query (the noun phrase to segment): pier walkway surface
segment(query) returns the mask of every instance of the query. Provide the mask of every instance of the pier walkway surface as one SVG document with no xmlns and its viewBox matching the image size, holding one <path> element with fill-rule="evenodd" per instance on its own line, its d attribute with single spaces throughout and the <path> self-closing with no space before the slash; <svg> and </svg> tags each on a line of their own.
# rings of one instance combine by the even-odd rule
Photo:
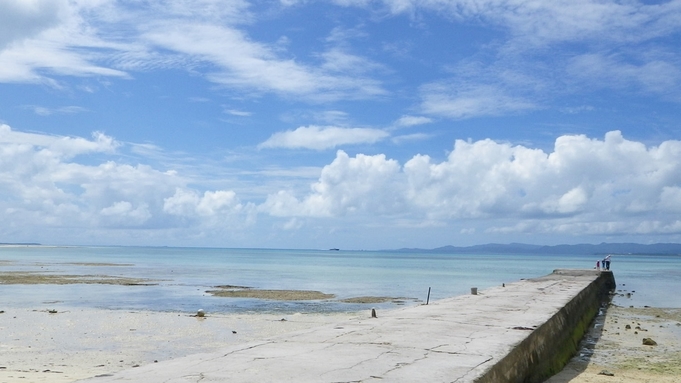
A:
<svg viewBox="0 0 681 383">
<path fill-rule="evenodd" d="M 83 380 L 92 383 L 117 382 L 175 383 L 198 382 L 495 382 L 543 381 L 550 374 L 557 372 L 575 351 L 577 343 L 599 309 L 604 287 L 614 288 L 612 273 L 592 270 L 556 270 L 553 274 L 486 289 L 475 295 L 467 295 L 435 301 L 430 304 L 378 312 L 377 318 L 371 318 L 369 310 L 366 317 L 332 325 L 313 328 L 259 341 L 236 345 L 215 353 L 194 355 Z"/>
</svg>

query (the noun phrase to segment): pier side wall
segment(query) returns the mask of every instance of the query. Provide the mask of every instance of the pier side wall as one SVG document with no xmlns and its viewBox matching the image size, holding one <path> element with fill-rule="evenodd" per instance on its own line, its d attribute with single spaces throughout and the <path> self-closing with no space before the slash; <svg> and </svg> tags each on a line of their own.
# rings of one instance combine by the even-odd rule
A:
<svg viewBox="0 0 681 383">
<path fill-rule="evenodd" d="M 610 293 L 616 286 L 613 273 L 608 271 L 601 271 L 596 279 L 580 292 L 552 317 L 545 323 L 537 328 L 505 357 L 488 370 L 484 375 L 474 381 L 478 383 L 513 382 L 524 383 L 540 383 L 561 370 L 578 350 L 580 342 L 604 304 L 610 301 Z M 552 278 L 570 278 L 575 272 L 571 270 L 555 270 L 553 274 L 537 279 Z"/>
</svg>

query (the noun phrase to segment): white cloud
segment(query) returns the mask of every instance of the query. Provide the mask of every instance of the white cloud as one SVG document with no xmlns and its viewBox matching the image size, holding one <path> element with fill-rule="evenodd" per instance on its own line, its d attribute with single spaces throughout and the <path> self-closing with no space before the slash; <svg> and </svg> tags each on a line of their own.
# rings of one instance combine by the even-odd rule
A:
<svg viewBox="0 0 681 383">
<path fill-rule="evenodd" d="M 362 57 L 348 53 L 339 48 L 333 48 L 321 54 L 324 61 L 322 68 L 330 73 L 334 72 L 348 74 L 350 73 L 361 74 L 384 68 L 380 65 Z"/>
<path fill-rule="evenodd" d="M 236 194 L 232 191 L 207 191 L 201 196 L 194 190 L 186 190 L 178 188 L 173 196 L 164 199 L 163 210 L 170 214 L 187 217 L 204 216 L 214 216 L 221 213 L 237 212 L 243 208 L 236 197 Z"/>
<path fill-rule="evenodd" d="M 11 40 L 4 45 L 0 45 L 0 82 L 38 82 L 59 86 L 50 76 L 56 75 L 77 76 L 105 76 L 128 77 L 125 72 L 97 63 L 104 54 L 129 49 L 129 46 L 113 41 L 107 41 L 98 37 L 95 26 L 104 20 L 99 18 L 107 12 L 108 0 L 87 2 L 67 1 L 48 1 L 30 0 L 21 5 L 21 12 L 11 11 L 13 1 L 9 1 L 10 7 L 9 17 L 18 19 L 3 26 L 7 29 L 3 31 Z M 3 6 L 7 7 L 6 1 Z"/>
<path fill-rule="evenodd" d="M 109 222 L 109 224 L 115 224 L 119 226 L 136 226 L 141 225 L 151 218 L 151 214 L 146 203 L 141 203 L 138 207 L 134 208 L 130 202 L 126 201 L 119 201 L 108 207 L 104 208 L 100 211 L 100 221 Z"/>
<path fill-rule="evenodd" d="M 347 113 L 342 111 L 334 110 L 324 110 L 326 111 L 315 112 L 312 116 L 315 120 L 320 121 L 326 124 L 333 125 L 347 125 L 349 117 Z"/>
<path fill-rule="evenodd" d="M 678 90 L 681 83 L 681 57 L 676 49 L 661 41 L 665 39 L 673 40 L 681 29 L 681 3 L 674 1 L 648 4 L 610 0 L 605 1 L 593 0 L 530 2 L 522 0 L 394 0 L 368 1 L 338 0 L 335 4 L 376 9 L 376 5 L 382 5 L 384 12 L 393 15 L 407 15 L 418 21 L 427 13 L 444 16 L 451 22 L 466 25 L 472 23 L 494 31 L 494 36 L 473 55 L 455 63 L 439 62 L 444 70 L 455 68 L 456 73 L 450 79 L 432 82 L 421 87 L 421 113 L 455 119 L 482 116 L 513 114 L 546 107 L 549 102 L 562 95 L 601 89 L 629 89 L 658 95 L 667 100 L 681 101 L 681 94 Z M 478 65 L 477 70 L 471 71 L 466 67 L 465 60 Z"/>
<path fill-rule="evenodd" d="M 253 114 L 250 112 L 233 109 L 227 109 L 226 108 L 225 113 L 235 116 L 240 117 L 249 117 Z"/>
<path fill-rule="evenodd" d="M 293 230 L 297 230 L 303 227 L 303 222 L 300 220 L 294 217 L 282 225 L 282 229 L 285 230 L 289 231 Z"/>
<path fill-rule="evenodd" d="M 89 140 L 78 137 L 50 136 L 46 135 L 13 131 L 10 126 L 4 124 L 0 126 L 0 144 L 16 144 L 12 146 L 23 147 L 26 145 L 34 146 L 40 149 L 40 153 L 48 153 L 52 156 L 69 158 L 78 155 L 97 152 L 106 153 L 113 153 L 121 144 L 112 138 L 100 132 L 93 133 L 93 140 Z"/>
<path fill-rule="evenodd" d="M 647 92 L 665 95 L 675 92 L 681 85 L 681 69 L 676 62 L 670 62 L 668 57 L 649 57 L 642 63 L 634 64 L 626 61 L 623 57 L 609 56 L 597 53 L 590 53 L 577 56 L 570 60 L 567 70 L 570 75 L 592 86 L 615 89 L 630 88 L 640 88 Z M 670 58 L 675 61 L 679 58 Z"/>
<path fill-rule="evenodd" d="M 413 133 L 415 134 L 410 134 L 395 136 L 391 139 L 392 142 L 399 145 L 407 142 L 420 141 L 429 139 L 434 136 L 433 135 L 424 133 Z"/>
<path fill-rule="evenodd" d="M 390 215 L 401 211 L 403 204 L 401 193 L 396 192 L 400 186 L 397 181 L 400 177 L 400 167 L 397 161 L 386 159 L 385 155 L 368 156 L 360 154 L 351 159 L 344 151 L 338 151 L 336 158 L 331 164 L 324 167 L 318 182 L 312 185 L 312 193 L 300 201 L 288 192 L 282 191 L 269 196 L 265 203 L 260 206 L 260 210 L 278 216 L 311 216 L 316 217 L 339 216 L 355 213 L 362 214 L 373 213 Z"/>
<path fill-rule="evenodd" d="M 54 26 L 58 23 L 60 11 L 65 6 L 66 2 L 57 0 L 5 0 L 0 3 L 0 50 L 16 41 L 34 36 L 44 30 Z"/>
<path fill-rule="evenodd" d="M 0 235 L 21 227 L 23 237 L 44 238 L 46 233 L 69 242 L 83 233 L 98 233 L 98 239 L 113 233 L 143 238 L 162 237 L 164 242 L 194 238 L 210 238 L 215 243 L 254 227 L 258 213 L 275 221 L 253 236 L 274 234 L 278 230 L 285 230 L 292 234 L 302 227 L 317 227 L 322 221 L 331 222 L 336 229 L 355 231 L 370 227 L 452 230 L 462 233 L 576 235 L 650 235 L 666 236 L 681 234 L 678 214 L 681 210 L 681 141 L 672 140 L 653 146 L 625 139 L 619 131 L 608 132 L 603 139 L 594 139 L 581 135 L 558 136 L 551 152 L 492 140 L 456 141 L 450 154 L 441 161 L 425 155 L 415 155 L 403 164 L 382 154 L 349 156 L 345 151 L 338 151 L 334 160 L 322 169 L 307 193 L 279 187 L 270 193 L 264 201 L 257 196 L 243 202 L 233 189 L 191 187 L 197 181 L 185 178 L 176 170 L 121 163 L 105 158 L 128 149 L 100 132 L 89 139 L 16 132 L 6 125 L 0 127 L 0 207 L 3 217 Z M 281 184 L 275 181 L 258 187 L 268 191 Z"/>
<path fill-rule="evenodd" d="M 319 58 L 321 62 L 305 61 L 288 56 L 282 44 L 268 44 L 255 41 L 242 31 L 229 24 L 208 23 L 201 19 L 186 19 L 182 21 L 175 20 L 169 21 L 160 20 L 150 24 L 139 38 L 152 52 L 157 49 L 173 51 L 191 61 L 210 63 L 216 69 L 206 74 L 207 79 L 215 83 L 230 87 L 256 92 L 274 92 L 282 95 L 302 97 L 316 102 L 343 99 L 365 99 L 387 94 L 378 81 L 368 77 L 367 72 L 380 69 L 380 65 L 373 63 L 367 59 L 333 48 L 318 54 L 313 54 L 311 58 Z"/>
<path fill-rule="evenodd" d="M 402 166 L 382 155 L 350 157 L 340 150 L 333 163 L 325 167 L 319 180 L 308 195 L 299 198 L 285 190 L 271 195 L 259 209 L 276 216 L 324 216 L 337 217 L 347 215 L 367 217 L 404 215 L 413 221 L 427 222 L 472 219 L 489 223 L 488 230 L 495 232 L 517 232 L 589 234 L 590 229 L 603 234 L 641 233 L 640 225 L 647 227 L 648 232 L 668 233 L 677 227 L 681 178 L 681 141 L 666 141 L 656 147 L 647 147 L 641 143 L 624 139 L 619 131 L 607 133 L 604 140 L 590 139 L 584 136 L 561 136 L 556 141 L 554 150 L 550 154 L 538 149 L 487 140 L 474 142 L 456 141 L 454 149 L 445 161 L 435 162 L 428 156 L 416 155 Z M 511 226 L 496 226 L 509 218 L 517 223 Z"/>
<path fill-rule="evenodd" d="M 660 207 L 668 211 L 672 212 L 681 213 L 681 186 L 664 186 L 660 198 Z"/>
<path fill-rule="evenodd" d="M 33 110 L 35 114 L 42 116 L 47 116 L 55 114 L 73 114 L 85 112 L 88 110 L 84 108 L 77 106 L 69 106 L 54 108 L 49 108 L 40 106 L 30 105 L 26 105 L 24 108 Z"/>
<path fill-rule="evenodd" d="M 424 113 L 458 119 L 481 116 L 498 115 L 521 112 L 537 108 L 534 103 L 519 96 L 513 96 L 500 87 L 488 85 L 471 85 L 463 86 L 446 82 L 428 84 L 421 87 L 421 95 L 422 99 L 421 108 Z"/>
<path fill-rule="evenodd" d="M 5 37 L 0 42 L 0 82 L 41 82 L 59 86 L 53 77 L 57 75 L 70 76 L 106 76 L 129 77 L 127 71 L 161 68 L 184 68 L 203 73 L 207 79 L 215 83 L 256 93 L 269 92 L 305 98 L 317 102 L 342 98 L 364 99 L 386 94 L 380 83 L 368 76 L 368 72 L 381 68 L 368 59 L 333 48 L 321 53 L 312 53 L 306 62 L 292 58 L 281 45 L 256 42 L 238 27 L 254 20 L 247 1 L 231 1 L 203 0 L 199 2 L 181 1 L 160 1 L 134 5 L 106 0 L 92 2 L 31 0 L 27 4 L 13 0 L 2 4 L 0 10 L 7 13 L 0 18 L 0 36 Z M 2 24 L 4 18 L 13 21 Z"/>
<path fill-rule="evenodd" d="M 677 1 L 670 1 L 659 4 L 643 4 L 632 2 L 585 0 L 568 1 L 562 0 L 547 2 L 530 2 L 521 0 L 381 0 L 391 14 L 414 14 L 420 10 L 434 11 L 461 19 L 474 19 L 508 28 L 512 35 L 527 42 L 570 41 L 588 39 L 612 40 L 616 41 L 629 40 L 638 41 L 652 38 L 678 30 L 678 23 L 681 7 Z M 334 3 L 346 6 L 366 6 L 371 2 L 362 0 L 338 0 Z"/>
<path fill-rule="evenodd" d="M 418 116 L 404 115 L 398 119 L 395 123 L 396 126 L 401 127 L 408 127 L 426 124 L 431 123 L 434 121 L 430 118 L 422 116 Z"/>
<path fill-rule="evenodd" d="M 350 128 L 310 126 L 308 127 L 300 127 L 292 131 L 280 132 L 274 134 L 264 142 L 258 145 L 259 148 L 276 148 L 321 150 L 334 148 L 342 145 L 363 144 L 373 144 L 386 138 L 390 135 L 383 130 L 367 128 Z"/>
<path fill-rule="evenodd" d="M 238 23 L 247 23 L 252 21 L 254 16 L 250 10 L 251 6 L 250 2 L 245 0 L 231 0 L 227 1 L 221 0 L 163 0 L 161 1 L 148 2 L 148 13 L 144 13 L 142 16 L 147 17 L 156 15 L 171 16 L 174 18 L 180 18 L 204 20 L 212 22 Z"/>
<path fill-rule="evenodd" d="M 105 231 L 111 228 L 131 230 L 156 230 L 160 232 L 189 227 L 184 236 L 203 231 L 221 231 L 230 228 L 248 226 L 254 219 L 254 206 L 240 203 L 233 190 L 200 191 L 187 186 L 188 181 L 172 169 L 163 171 L 142 164 L 132 165 L 99 158 L 114 154 L 126 147 L 102 133 L 94 133 L 92 139 L 18 132 L 5 125 L 0 125 L 0 209 L 4 217 L 0 232 L 5 232 L 11 227 L 22 227 L 25 235 L 43 239 L 49 232 L 69 232 L 68 237 L 55 237 L 52 241 L 67 240 L 87 231 Z"/>
</svg>

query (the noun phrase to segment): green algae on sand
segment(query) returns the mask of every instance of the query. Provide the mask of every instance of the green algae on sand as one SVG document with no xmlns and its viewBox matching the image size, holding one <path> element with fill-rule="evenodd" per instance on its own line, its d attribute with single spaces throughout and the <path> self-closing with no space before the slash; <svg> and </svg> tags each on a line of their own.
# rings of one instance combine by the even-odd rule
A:
<svg viewBox="0 0 681 383">
<path fill-rule="evenodd" d="M 412 301 L 416 302 L 419 299 L 411 298 L 390 297 L 376 296 L 362 296 L 360 297 L 355 297 L 343 299 L 339 301 L 344 303 L 361 304 L 375 304 L 391 302 L 397 304 L 403 304 L 407 301 Z"/>
<path fill-rule="evenodd" d="M 318 300 L 331 299 L 336 296 L 332 294 L 326 294 L 318 291 L 302 290 L 265 290 L 246 288 L 233 289 L 229 288 L 225 289 L 224 288 L 219 290 L 209 290 L 208 293 L 214 296 L 232 298 L 248 298 L 272 300 L 290 301 L 305 300 Z"/>
<path fill-rule="evenodd" d="M 0 272 L 0 284 L 10 285 L 23 284 L 27 285 L 42 284 L 64 285 L 71 284 L 94 284 L 117 285 L 131 286 L 136 285 L 153 285 L 157 284 L 153 280 L 137 278 L 132 278 L 104 275 L 73 275 L 51 274 L 36 272 L 16 271 L 18 272 Z"/>
</svg>

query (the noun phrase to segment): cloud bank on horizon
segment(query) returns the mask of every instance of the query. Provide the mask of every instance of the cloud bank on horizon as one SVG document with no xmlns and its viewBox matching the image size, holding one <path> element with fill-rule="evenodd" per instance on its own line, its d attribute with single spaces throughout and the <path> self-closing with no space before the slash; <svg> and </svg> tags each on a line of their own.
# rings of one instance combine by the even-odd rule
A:
<svg viewBox="0 0 681 383">
<path fill-rule="evenodd" d="M 543 2 L 515 0 L 370 0 L 286 1 L 158 0 L 131 2 L 116 0 L 0 0 L 0 213 L 0 242 L 260 247 L 361 248 L 431 247 L 496 242 L 524 242 L 542 244 L 594 242 L 679 242 L 681 238 L 681 1 L 629 2 L 587 0 Z"/>
</svg>

